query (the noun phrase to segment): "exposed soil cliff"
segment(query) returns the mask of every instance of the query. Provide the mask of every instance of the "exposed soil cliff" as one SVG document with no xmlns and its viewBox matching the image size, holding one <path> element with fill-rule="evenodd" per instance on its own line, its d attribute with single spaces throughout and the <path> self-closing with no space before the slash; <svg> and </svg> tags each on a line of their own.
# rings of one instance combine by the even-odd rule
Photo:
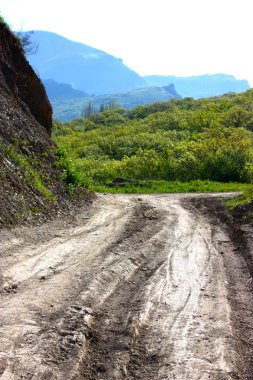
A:
<svg viewBox="0 0 253 380">
<path fill-rule="evenodd" d="M 13 97 L 21 99 L 29 108 L 32 114 L 38 122 L 46 128 L 49 133 L 51 132 L 52 122 L 52 108 L 47 97 L 44 87 L 32 68 L 26 59 L 19 42 L 18 38 L 11 33 L 9 29 L 5 24 L 0 24 L 0 64 L 1 70 L 6 87 L 10 90 Z"/>
<path fill-rule="evenodd" d="M 52 122 L 52 109 L 44 88 L 41 82 L 27 61 L 19 41 L 4 23 L 0 21 L 0 226 L 8 225 L 36 214 L 59 207 L 59 203 L 65 193 L 65 186 L 59 178 L 59 171 L 55 168 L 54 145 L 50 137 Z"/>
</svg>

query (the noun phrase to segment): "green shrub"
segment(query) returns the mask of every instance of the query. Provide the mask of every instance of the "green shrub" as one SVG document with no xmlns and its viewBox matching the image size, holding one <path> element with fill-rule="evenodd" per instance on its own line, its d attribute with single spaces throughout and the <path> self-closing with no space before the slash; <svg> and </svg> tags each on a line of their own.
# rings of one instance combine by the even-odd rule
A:
<svg viewBox="0 0 253 380">
<path fill-rule="evenodd" d="M 120 191 L 131 191 L 143 189 L 146 185 L 137 186 L 136 181 L 153 181 L 160 190 L 161 184 L 157 185 L 157 181 L 164 181 L 164 187 L 169 191 L 171 181 L 180 183 L 179 187 L 187 188 L 192 190 L 201 188 L 205 189 L 212 188 L 202 183 L 227 183 L 226 188 L 230 187 L 229 183 L 251 183 L 253 178 L 252 119 L 253 121 L 253 89 L 241 94 L 230 94 L 226 96 L 207 99 L 194 100 L 190 98 L 182 99 L 173 99 L 167 102 L 161 102 L 145 106 L 139 106 L 129 112 L 121 109 L 108 110 L 93 115 L 87 119 L 80 118 L 61 125 L 57 124 L 54 130 L 55 139 L 60 148 L 64 151 L 69 163 L 63 163 L 65 180 L 76 185 L 83 184 L 98 189 L 108 185 L 111 190 L 119 188 L 118 181 L 123 184 Z M 201 181 L 200 187 L 196 181 Z M 180 185 L 186 183 L 192 185 Z"/>
</svg>

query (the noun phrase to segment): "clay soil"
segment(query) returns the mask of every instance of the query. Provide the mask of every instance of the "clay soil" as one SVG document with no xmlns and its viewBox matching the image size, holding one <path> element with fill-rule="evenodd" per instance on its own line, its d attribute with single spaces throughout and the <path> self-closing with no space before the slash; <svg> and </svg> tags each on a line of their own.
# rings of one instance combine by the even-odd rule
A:
<svg viewBox="0 0 253 380">
<path fill-rule="evenodd" d="M 36 379 L 149 380 L 227 380 L 232 379 L 253 380 L 253 335 L 252 331 L 253 313 L 252 277 L 246 257 L 252 248 L 232 226 L 216 209 L 216 199 L 227 195 L 108 195 L 99 195 L 90 208 L 80 209 L 78 213 L 70 218 L 64 216 L 38 226 L 0 231 L 1 276 L 0 284 L 0 378 L 4 380 Z"/>
</svg>

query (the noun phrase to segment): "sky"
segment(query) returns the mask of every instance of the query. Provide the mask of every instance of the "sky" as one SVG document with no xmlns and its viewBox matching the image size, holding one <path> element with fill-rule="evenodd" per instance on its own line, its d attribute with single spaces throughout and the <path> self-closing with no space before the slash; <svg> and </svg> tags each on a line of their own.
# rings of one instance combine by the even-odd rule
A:
<svg viewBox="0 0 253 380">
<path fill-rule="evenodd" d="M 172 75 L 183 76 L 222 73 L 230 74 L 239 79 L 247 79 L 253 88 L 252 16 L 253 12 L 253 0 L 67 0 L 0 0 L 0 13 L 13 30 L 44 30 L 54 32 L 75 41 L 81 42 L 123 59 L 124 63 L 141 75 Z"/>
</svg>

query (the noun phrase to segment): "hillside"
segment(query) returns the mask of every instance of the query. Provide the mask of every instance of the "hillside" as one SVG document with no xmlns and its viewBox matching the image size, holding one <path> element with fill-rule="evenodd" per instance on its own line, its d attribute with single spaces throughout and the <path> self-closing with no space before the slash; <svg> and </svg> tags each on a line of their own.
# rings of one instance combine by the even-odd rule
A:
<svg viewBox="0 0 253 380">
<path fill-rule="evenodd" d="M 71 84 L 74 88 L 88 93 L 97 95 L 101 94 L 121 92 L 144 86 L 146 84 L 144 79 L 135 72 L 123 64 L 122 60 L 106 53 L 81 43 L 75 42 L 53 33 L 44 31 L 34 31 L 30 38 L 39 45 L 38 54 L 29 56 L 29 62 L 38 72 L 42 79 L 52 79 L 57 82 Z"/>
<path fill-rule="evenodd" d="M 116 188 L 121 191 L 135 191 L 136 185 L 140 192 L 143 185 L 147 192 L 147 183 L 155 190 L 152 184 L 158 181 L 164 181 L 164 190 L 168 191 L 171 187 L 165 183 L 176 181 L 184 182 L 195 181 L 216 181 L 222 183 L 251 183 L 253 174 L 253 157 L 252 142 L 253 120 L 253 89 L 241 94 L 197 100 L 190 98 L 176 99 L 144 106 L 140 106 L 128 111 L 123 109 L 109 110 L 92 115 L 89 119 L 78 118 L 72 122 L 61 125 L 57 122 L 54 127 L 54 133 L 57 142 L 66 155 L 71 158 L 80 179 L 89 179 L 91 186 L 97 189 Z M 187 189 L 196 191 L 199 186 L 195 185 Z M 222 185 L 216 189 L 226 188 Z M 239 189 L 237 184 L 233 189 Z"/>
<path fill-rule="evenodd" d="M 98 112 L 101 108 L 111 103 L 115 103 L 120 107 L 127 109 L 131 109 L 139 105 L 143 105 L 153 103 L 159 101 L 164 101 L 173 98 L 180 98 L 180 96 L 173 85 L 161 87 L 154 86 L 152 87 L 145 87 L 126 92 L 127 93 L 100 95 L 102 96 L 89 96 L 84 94 L 83 96 L 72 96 L 72 99 L 69 95 L 73 93 L 74 89 L 65 91 L 65 87 L 58 85 L 60 92 L 54 91 L 54 95 L 48 85 L 48 81 L 44 81 L 47 92 L 53 107 L 53 115 L 57 120 L 64 121 L 69 121 L 80 116 L 84 109 L 91 103 L 95 112 Z M 58 96 L 54 96 L 57 92 Z"/>
<path fill-rule="evenodd" d="M 99 96 L 93 98 L 87 99 L 87 103 L 91 101 L 94 105 L 95 110 L 99 110 L 101 106 L 102 106 L 111 102 L 115 102 L 121 107 L 127 109 L 131 109 L 135 107 L 140 105 L 144 105 L 156 102 L 168 100 L 172 98 L 182 98 L 176 91 L 174 85 L 159 87 L 155 86 L 151 87 L 145 87 L 133 90 L 125 93 Z"/>
<path fill-rule="evenodd" d="M 150 86 L 164 86 L 169 84 L 174 83 L 178 92 L 180 93 L 182 97 L 204 98 L 206 97 L 219 96 L 231 92 L 239 93 L 247 90 L 250 88 L 249 83 L 245 80 L 241 80 L 237 79 L 233 76 L 224 74 L 216 74 L 214 75 L 204 75 L 187 77 L 165 76 L 155 75 L 145 76 L 144 78 Z"/>
<path fill-rule="evenodd" d="M 60 171 L 56 169 L 55 146 L 51 139 L 52 117 L 52 109 L 43 86 L 41 82 L 27 61 L 19 41 L 11 32 L 4 22 L 0 18 L 0 185 L 0 226 L 9 225 L 40 214 L 51 213 L 59 208 L 66 193 L 66 186 L 60 179 Z M 67 198 L 64 207 L 68 207 Z"/>
<path fill-rule="evenodd" d="M 63 83 L 59 83 L 55 81 L 52 79 L 45 79 L 44 81 L 43 79 L 43 84 L 46 90 L 48 97 L 49 98 L 51 102 L 56 99 L 60 98 L 62 99 L 83 98 L 87 98 L 88 94 L 83 91 L 77 90 L 73 88 L 70 84 Z"/>
</svg>

